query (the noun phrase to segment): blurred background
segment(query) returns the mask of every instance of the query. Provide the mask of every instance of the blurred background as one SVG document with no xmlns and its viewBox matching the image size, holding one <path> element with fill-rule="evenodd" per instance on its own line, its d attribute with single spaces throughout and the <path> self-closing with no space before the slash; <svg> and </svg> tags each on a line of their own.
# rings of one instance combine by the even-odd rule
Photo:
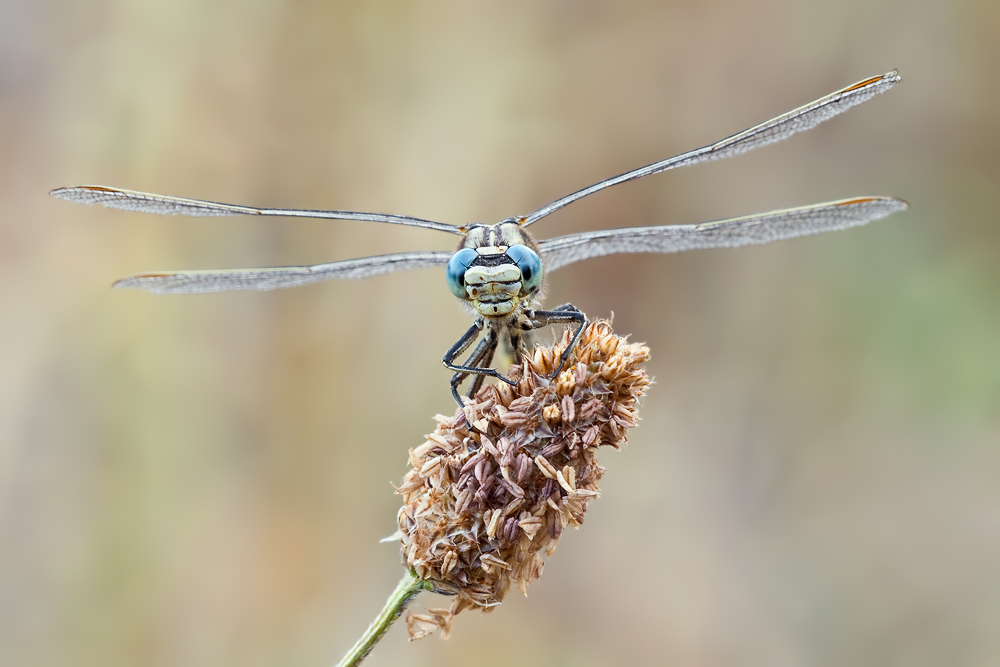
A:
<svg viewBox="0 0 1000 667">
<path fill-rule="evenodd" d="M 430 231 L 359 222 L 167 218 L 69 204 L 46 196 L 50 188 L 89 183 L 252 205 L 394 212 L 459 224 L 522 214 L 598 180 L 726 136 L 861 79 L 899 67 L 904 81 L 891 91 L 806 134 L 752 153 L 626 184 L 573 205 L 532 228 L 540 238 L 605 227 L 694 222 L 860 195 L 903 196 L 912 208 L 865 228 L 753 248 L 594 259 L 552 275 L 547 304 L 571 302 L 651 346 L 653 385 L 627 450 L 603 454 L 608 473 L 583 529 L 569 533 L 527 599 L 513 595 L 491 615 L 460 615 L 452 638 L 409 643 L 400 624 L 372 654 L 370 665 L 994 665 L 1000 662 L 1000 177 L 1000 4 L 991 1 L 529 2 L 2 0 L 0 18 L 0 664 L 24 666 L 312 666 L 333 664 L 366 628 L 401 575 L 397 545 L 377 542 L 394 531 L 399 499 L 392 493 L 435 413 L 453 410 L 440 357 L 470 323 L 436 269 L 278 291 L 168 297 L 108 289 L 112 280 L 141 271 L 315 263 L 402 250 L 451 248 L 456 239 Z M 448 604 L 427 594 L 414 609 Z"/>
</svg>

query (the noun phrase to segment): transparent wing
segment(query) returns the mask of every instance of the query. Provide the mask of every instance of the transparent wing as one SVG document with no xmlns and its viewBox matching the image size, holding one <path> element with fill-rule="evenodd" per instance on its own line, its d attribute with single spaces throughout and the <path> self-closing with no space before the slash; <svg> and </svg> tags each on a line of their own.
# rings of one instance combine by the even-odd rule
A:
<svg viewBox="0 0 1000 667">
<path fill-rule="evenodd" d="M 713 144 L 660 161 L 600 182 L 557 200 L 523 218 L 522 225 L 527 226 L 579 199 L 609 187 L 625 182 L 679 167 L 739 154 L 755 148 L 782 140 L 798 132 L 806 130 L 867 100 L 876 94 L 884 92 L 901 80 L 897 72 L 893 70 L 887 74 L 866 79 L 813 102 Z"/>
<path fill-rule="evenodd" d="M 427 228 L 462 235 L 462 230 L 457 226 L 406 216 L 358 212 L 315 210 L 260 208 L 173 197 L 100 186 L 85 185 L 52 190 L 49 195 L 72 202 L 87 204 L 101 203 L 107 207 L 166 215 L 181 215 L 201 217 L 243 215 L 281 216 L 370 221 Z"/>
<path fill-rule="evenodd" d="M 539 247 L 545 270 L 551 271 L 583 259 L 617 253 L 639 253 L 646 252 L 669 253 L 694 249 L 732 247 L 764 243 L 866 224 L 907 208 L 906 201 L 887 197 L 863 197 L 692 225 L 673 225 L 615 229 L 574 234 L 541 241 Z"/>
<path fill-rule="evenodd" d="M 432 251 L 394 254 L 348 260 L 318 265 L 248 269 L 160 272 L 140 274 L 117 281 L 114 288 L 139 288 L 155 293 L 198 293 L 234 290 L 270 290 L 337 278 L 344 279 L 358 279 L 402 270 L 443 265 L 447 264 L 453 253 Z"/>
</svg>

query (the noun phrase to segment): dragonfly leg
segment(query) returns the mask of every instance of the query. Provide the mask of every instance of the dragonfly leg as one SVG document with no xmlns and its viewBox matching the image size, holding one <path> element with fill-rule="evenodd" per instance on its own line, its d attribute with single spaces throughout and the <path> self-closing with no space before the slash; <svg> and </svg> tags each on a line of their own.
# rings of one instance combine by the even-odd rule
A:
<svg viewBox="0 0 1000 667">
<path fill-rule="evenodd" d="M 488 366 L 497 347 L 498 340 L 495 331 L 489 329 L 485 336 L 461 368 L 468 369 L 456 372 L 452 377 L 450 384 L 453 397 L 459 406 L 463 406 L 458 391 L 458 386 L 470 375 L 477 375 L 467 395 L 471 399 L 482 385 L 487 375 L 493 375 L 510 382 Z"/>
<path fill-rule="evenodd" d="M 452 394 L 459 406 L 463 405 L 457 390 L 458 385 L 468 376 L 474 374 L 483 377 L 493 377 L 513 385 L 514 383 L 494 369 L 477 365 L 488 356 L 490 361 L 496 349 L 498 342 L 497 332 L 491 328 L 487 329 L 485 336 L 464 364 L 456 364 L 455 359 L 471 346 L 482 327 L 482 321 L 477 321 L 448 351 L 442 360 L 446 368 L 455 372 L 451 381 Z"/>
<path fill-rule="evenodd" d="M 552 309 L 550 311 L 575 311 L 579 312 L 577 308 L 571 303 L 566 303 Z"/>
<path fill-rule="evenodd" d="M 554 309 L 547 311 L 529 311 L 526 325 L 530 324 L 529 328 L 533 329 L 556 324 L 567 324 L 576 323 L 577 325 L 569 344 L 563 352 L 558 365 L 550 377 L 555 378 L 562 369 L 575 346 L 578 339 L 587 323 L 586 315 L 581 311 L 571 304 L 564 304 Z"/>
<path fill-rule="evenodd" d="M 498 336 L 494 333 L 491 343 L 485 347 L 480 358 L 471 359 L 466 363 L 469 365 L 475 365 L 481 367 L 489 367 L 492 361 L 498 346 L 499 340 Z M 481 374 L 476 374 L 476 376 L 467 395 L 470 399 L 480 390 L 487 376 Z M 491 339 L 489 332 L 484 342 Z"/>
<path fill-rule="evenodd" d="M 522 360 L 522 353 L 526 342 L 527 334 L 525 331 L 512 327 L 508 328 L 510 346 L 515 365 L 520 364 Z"/>
</svg>

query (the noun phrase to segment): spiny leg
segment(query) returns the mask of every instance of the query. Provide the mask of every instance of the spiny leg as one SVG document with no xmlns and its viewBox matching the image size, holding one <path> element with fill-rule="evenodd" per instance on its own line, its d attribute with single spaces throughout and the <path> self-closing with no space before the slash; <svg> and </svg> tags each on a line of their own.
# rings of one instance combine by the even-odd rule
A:
<svg viewBox="0 0 1000 667">
<path fill-rule="evenodd" d="M 491 362 L 499 340 L 497 333 L 494 329 L 490 328 L 478 346 L 466 361 L 466 365 L 470 367 L 480 364 L 488 367 Z M 453 398 L 461 409 L 463 405 L 458 392 L 458 387 L 465 378 L 472 373 L 464 372 L 458 372 L 453 375 L 450 385 Z M 486 377 L 480 368 L 480 372 L 476 373 L 467 396 L 470 400 L 479 390 Z M 473 432 L 484 433 L 478 428 L 469 422 L 468 428 Z M 507 383 L 511 381 L 504 379 Z"/>
<path fill-rule="evenodd" d="M 442 361 L 447 368 L 452 369 L 452 361 L 470 347 L 477 337 L 483 326 L 484 322 L 480 317 L 445 354 Z"/>
<path fill-rule="evenodd" d="M 552 309 L 548 312 L 557 311 L 573 311 L 580 312 L 572 303 L 566 303 Z"/>
<path fill-rule="evenodd" d="M 562 369 L 576 345 L 578 339 L 587 323 L 586 315 L 571 304 L 564 304 L 554 309 L 547 311 L 531 311 L 527 312 L 528 321 L 521 325 L 526 329 L 534 329 L 555 324 L 569 324 L 575 322 L 579 325 L 574 332 L 570 342 L 560 357 L 560 362 L 550 377 L 555 378 Z"/>
<path fill-rule="evenodd" d="M 499 333 L 499 343 L 496 358 L 507 363 L 507 365 L 515 364 L 518 356 L 517 349 L 518 341 L 511 326 L 505 326 Z"/>
<path fill-rule="evenodd" d="M 477 348 L 465 365 L 458 365 L 454 363 L 456 357 L 469 347 L 478 332 L 471 329 L 448 351 L 442 360 L 447 369 L 466 374 L 482 374 L 502 380 L 512 385 L 516 384 L 492 368 L 482 368 L 467 364 L 474 356 L 482 354 L 482 343 Z M 492 336 L 495 340 L 497 333 L 493 330 L 488 328 L 485 340 Z"/>
<path fill-rule="evenodd" d="M 520 364 L 522 360 L 522 353 L 525 349 L 534 348 L 535 337 L 532 331 L 548 324 L 531 321 L 532 311 L 528 311 L 526 315 L 521 316 L 518 321 L 507 329 L 515 360 L 515 364 Z M 572 303 L 566 303 L 545 312 L 571 311 L 580 312 Z"/>
<path fill-rule="evenodd" d="M 456 358 L 467 350 L 476 339 L 480 332 L 484 322 L 480 317 L 445 354 L 442 361 L 446 368 L 453 370 L 457 368 L 453 363 Z M 461 407 L 462 403 L 457 392 L 457 386 L 469 373 L 458 372 L 453 375 L 450 385 L 452 394 L 457 404 Z M 488 344 L 485 337 L 470 355 L 470 360 L 481 354 Z"/>
<path fill-rule="evenodd" d="M 522 352 L 527 337 L 527 332 L 513 326 L 508 328 L 509 342 L 513 356 L 514 364 L 520 364 L 522 361 Z"/>
<path fill-rule="evenodd" d="M 481 367 L 489 367 L 493 360 L 493 358 L 498 346 L 499 340 L 498 336 L 494 333 L 492 337 L 492 344 L 486 347 L 481 357 L 474 360 L 471 359 L 466 363 L 470 365 L 474 364 Z M 476 376 L 467 395 L 470 399 L 480 390 L 487 376 L 481 374 L 476 374 Z M 488 333 L 486 339 L 490 338 Z"/>
<path fill-rule="evenodd" d="M 458 385 L 469 375 L 474 374 L 484 378 L 488 376 L 497 378 L 509 384 L 516 384 L 492 368 L 478 366 L 488 356 L 487 365 L 491 360 L 497 346 L 498 340 L 496 330 L 488 328 L 484 337 L 464 364 L 458 365 L 454 363 L 456 357 L 466 350 L 476 338 L 483 322 L 479 321 L 448 351 L 442 361 L 447 368 L 456 372 L 451 381 L 451 389 L 453 397 L 459 406 L 463 405 L 457 390 Z M 477 386 L 474 382 L 474 389 L 482 385 L 480 381 Z"/>
<path fill-rule="evenodd" d="M 489 331 L 487 335 L 481 340 L 467 360 L 465 365 L 470 367 L 475 363 L 477 359 L 482 357 L 490 344 L 489 337 Z M 450 383 L 451 391 L 454 398 L 460 407 L 463 405 L 458 393 L 458 387 L 470 373 L 464 372 L 457 372 L 453 374 Z"/>
</svg>

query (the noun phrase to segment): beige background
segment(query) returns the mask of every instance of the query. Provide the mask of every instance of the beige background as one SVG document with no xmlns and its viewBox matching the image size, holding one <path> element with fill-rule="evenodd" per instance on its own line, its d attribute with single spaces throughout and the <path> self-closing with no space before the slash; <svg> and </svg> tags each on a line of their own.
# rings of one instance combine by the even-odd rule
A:
<svg viewBox="0 0 1000 667">
<path fill-rule="evenodd" d="M 520 2 L 2 0 L 0 15 L 0 664 L 23 666 L 314 666 L 334 663 L 371 619 L 401 574 L 397 548 L 377 541 L 392 532 L 406 453 L 451 405 L 440 356 L 469 323 L 436 269 L 276 292 L 167 297 L 109 290 L 112 280 L 142 270 L 302 264 L 412 249 L 450 249 L 455 239 L 434 232 L 354 222 L 165 218 L 71 205 L 45 196 L 53 186 L 93 183 L 246 204 L 382 211 L 465 224 L 524 213 L 591 182 L 730 134 L 860 79 L 898 67 L 905 81 L 888 93 L 809 133 L 756 153 L 630 183 L 574 205 L 532 228 L 542 237 L 604 227 L 691 222 L 865 194 L 904 196 L 912 209 L 868 228 L 759 248 L 595 259 L 553 276 L 548 304 L 572 301 L 594 317 L 615 312 L 616 328 L 650 344 L 654 384 L 626 451 L 607 453 L 604 492 L 581 531 L 569 533 L 528 599 L 512 597 L 492 615 L 463 614 L 451 639 L 407 644 L 398 626 L 370 658 L 370 665 L 994 665 L 1000 663 L 1000 84 L 1000 5 L 994 1 Z"/>
</svg>

